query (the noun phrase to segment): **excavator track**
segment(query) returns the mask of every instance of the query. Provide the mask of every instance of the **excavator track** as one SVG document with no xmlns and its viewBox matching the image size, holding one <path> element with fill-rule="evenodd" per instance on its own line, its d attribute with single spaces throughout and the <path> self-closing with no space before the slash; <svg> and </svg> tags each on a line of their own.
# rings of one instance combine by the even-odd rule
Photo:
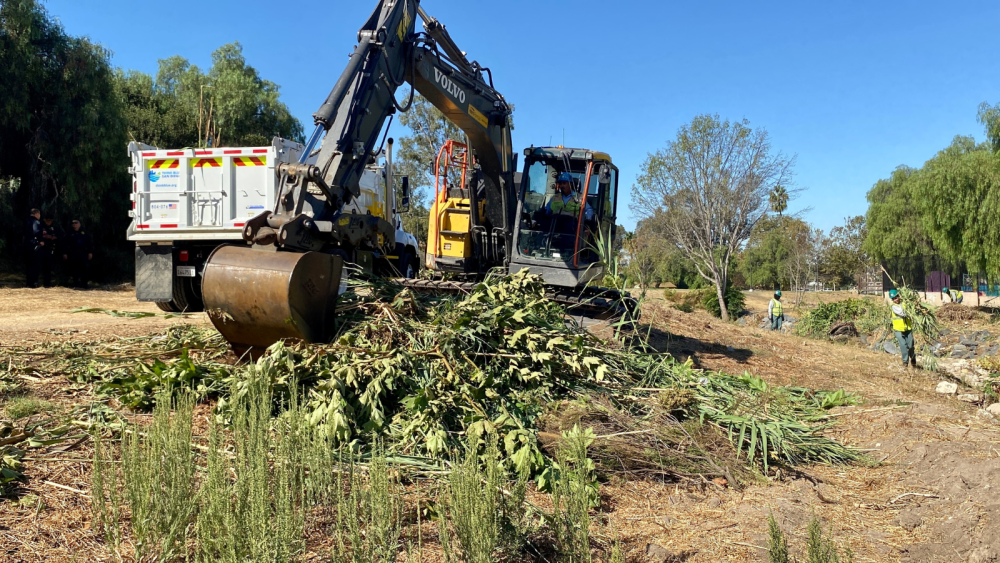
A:
<svg viewBox="0 0 1000 563">
<path fill-rule="evenodd" d="M 616 290 L 605 288 L 594 288 L 590 287 L 579 290 L 568 288 L 547 286 L 547 295 L 550 299 L 565 306 L 570 314 L 600 319 L 619 319 L 638 320 L 639 312 L 636 300 L 629 296 L 623 296 Z M 467 294 L 472 292 L 478 283 L 443 280 L 406 279 L 400 278 L 393 281 L 414 291 L 431 293 L 454 294 Z"/>
</svg>

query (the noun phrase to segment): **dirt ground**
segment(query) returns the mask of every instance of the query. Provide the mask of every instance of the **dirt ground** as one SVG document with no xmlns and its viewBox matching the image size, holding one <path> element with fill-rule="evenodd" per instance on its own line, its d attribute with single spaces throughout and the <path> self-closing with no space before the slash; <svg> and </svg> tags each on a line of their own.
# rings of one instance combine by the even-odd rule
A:
<svg viewBox="0 0 1000 563">
<path fill-rule="evenodd" d="M 136 301 L 133 287 L 128 285 L 112 290 L 89 289 L 83 290 L 60 287 L 35 289 L 0 287 L 0 344 L 11 345 L 58 340 L 94 340 L 113 336 L 130 337 L 162 330 L 174 324 L 183 323 L 208 324 L 208 318 L 202 313 L 167 318 L 153 303 Z M 112 316 L 104 313 L 72 313 L 74 309 L 97 308 L 129 312 L 155 313 L 157 317 L 133 318 Z"/>
<path fill-rule="evenodd" d="M 857 562 L 1000 562 L 1000 502 L 993 498 L 1000 484 L 1000 424 L 977 407 L 933 392 L 941 376 L 925 371 L 905 372 L 898 368 L 896 358 L 858 345 L 823 342 L 723 322 L 700 311 L 684 313 L 652 294 L 643 311 L 653 346 L 709 370 L 756 373 L 771 383 L 853 391 L 863 398 L 862 405 L 837 409 L 829 435 L 865 451 L 871 458 L 870 465 L 804 467 L 741 489 L 705 484 L 696 487 L 660 482 L 614 480 L 601 486 L 606 512 L 626 545 L 628 562 L 766 562 L 767 518 L 772 513 L 789 536 L 792 552 L 803 562 L 807 522 L 817 514 L 841 547 L 851 546 Z M 0 562 L 112 560 L 91 526 L 89 445 L 84 444 L 71 451 L 27 460 L 25 470 L 30 477 L 28 502 L 0 504 Z M 68 311 L 85 306 L 156 312 L 149 304 L 138 304 L 128 291 L 0 290 L 0 339 L 4 344 L 60 338 L 89 339 L 156 332 L 175 322 L 206 322 L 201 315 L 187 319 L 130 319 Z M 26 380 L 30 394 L 66 408 L 92 399 L 87 388 L 59 378 Z M 762 314 L 769 294 L 748 294 L 748 308 Z M 847 293 L 826 292 L 804 296 L 827 300 L 848 297 Z M 608 532 L 595 529 L 595 545 L 608 546 Z M 433 525 L 426 526 L 424 540 L 434 537 Z"/>
</svg>

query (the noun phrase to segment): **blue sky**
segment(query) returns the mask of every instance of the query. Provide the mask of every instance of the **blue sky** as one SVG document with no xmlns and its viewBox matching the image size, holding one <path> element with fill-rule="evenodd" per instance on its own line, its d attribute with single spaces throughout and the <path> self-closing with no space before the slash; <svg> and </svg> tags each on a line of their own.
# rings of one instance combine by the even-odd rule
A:
<svg viewBox="0 0 1000 563">
<path fill-rule="evenodd" d="M 775 149 L 797 158 L 795 186 L 803 190 L 790 209 L 812 208 L 805 217 L 823 230 L 838 225 L 845 216 L 865 213 L 867 189 L 901 164 L 919 166 L 958 134 L 984 137 L 975 117 L 978 103 L 1000 101 L 1000 59 L 995 54 L 995 27 L 1000 18 L 1000 2 L 891 2 L 601 1 L 508 0 L 504 2 L 425 0 L 422 7 L 445 24 L 462 49 L 493 71 L 496 87 L 516 106 L 514 144 L 521 147 L 533 144 L 564 143 L 609 152 L 622 172 L 619 221 L 631 229 L 636 223 L 627 203 L 632 184 L 647 154 L 661 148 L 696 114 L 713 113 L 768 129 Z M 249 63 L 282 87 L 282 98 L 310 132 L 311 117 L 341 72 L 356 41 L 356 32 L 376 4 L 374 0 L 337 0 L 162 2 L 111 0 L 47 0 L 46 7 L 73 35 L 84 35 L 112 50 L 114 65 L 155 74 L 158 59 L 178 54 L 207 69 L 211 51 L 223 44 L 239 40 Z"/>
</svg>

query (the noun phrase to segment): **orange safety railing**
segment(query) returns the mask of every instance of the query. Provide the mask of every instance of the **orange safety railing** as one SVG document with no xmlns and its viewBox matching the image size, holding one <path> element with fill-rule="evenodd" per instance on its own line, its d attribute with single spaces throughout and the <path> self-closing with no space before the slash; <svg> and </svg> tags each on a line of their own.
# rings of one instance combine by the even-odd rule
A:
<svg viewBox="0 0 1000 563">
<path fill-rule="evenodd" d="M 443 206 L 447 199 L 449 172 L 452 167 L 458 167 L 460 171 L 460 187 L 464 188 L 466 184 L 466 174 L 472 163 L 467 145 L 449 139 L 439 150 L 435 162 L 435 200 L 438 204 L 434 247 L 435 253 L 440 253 L 440 233 L 443 217 L 447 208 Z M 472 211 L 470 208 L 470 222 Z"/>
</svg>

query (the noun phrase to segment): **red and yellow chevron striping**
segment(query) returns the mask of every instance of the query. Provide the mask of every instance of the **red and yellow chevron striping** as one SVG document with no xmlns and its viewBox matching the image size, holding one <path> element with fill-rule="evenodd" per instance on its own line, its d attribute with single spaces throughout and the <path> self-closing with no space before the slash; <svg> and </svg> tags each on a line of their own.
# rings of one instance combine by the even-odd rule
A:
<svg viewBox="0 0 1000 563">
<path fill-rule="evenodd" d="M 179 164 L 178 159 L 157 159 L 148 161 L 150 170 L 157 169 L 174 169 L 178 168 Z"/>
<path fill-rule="evenodd" d="M 196 158 L 191 160 L 191 164 L 192 168 L 203 168 L 222 167 L 222 158 Z"/>
<path fill-rule="evenodd" d="M 264 156 L 257 157 L 256 155 L 252 157 L 233 157 L 233 163 L 237 166 L 262 166 L 266 165 L 266 157 Z"/>
</svg>

